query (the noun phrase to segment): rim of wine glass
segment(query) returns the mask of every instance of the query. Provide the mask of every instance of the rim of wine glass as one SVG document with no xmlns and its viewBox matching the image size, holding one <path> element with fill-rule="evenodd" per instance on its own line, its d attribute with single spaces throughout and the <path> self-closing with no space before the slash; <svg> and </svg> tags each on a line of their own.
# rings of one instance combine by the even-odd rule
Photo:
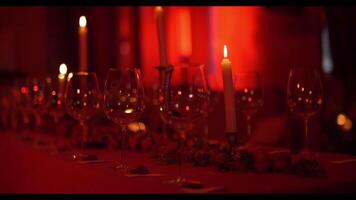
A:
<svg viewBox="0 0 356 200">
<path fill-rule="evenodd" d="M 69 81 L 75 76 L 94 76 L 96 80 L 97 78 L 96 73 L 94 72 L 85 72 L 82 71 L 78 72 L 72 72 L 68 73 L 67 80 L 66 78 L 67 82 L 71 82 Z"/>
<path fill-rule="evenodd" d="M 242 72 L 236 72 L 234 75 L 235 78 L 241 76 L 252 75 L 256 75 L 260 80 L 261 76 L 261 72 L 255 71 L 244 71 Z"/>
<path fill-rule="evenodd" d="M 173 69 L 178 68 L 196 68 L 200 67 L 201 68 L 205 68 L 205 64 L 201 63 L 178 63 L 174 65 L 171 65 L 171 66 Z"/>
<path fill-rule="evenodd" d="M 109 68 L 108 71 L 136 71 L 140 72 L 141 70 L 139 68 L 135 67 L 125 67 L 121 68 Z"/>
<path fill-rule="evenodd" d="M 77 75 L 83 76 L 88 75 L 95 75 L 96 77 L 96 73 L 94 72 L 86 72 L 80 71 L 78 72 L 72 72 L 68 73 L 74 75 L 72 76 Z"/>
<path fill-rule="evenodd" d="M 319 72 L 318 68 L 314 67 L 299 67 L 293 66 L 295 67 L 290 67 L 289 72 L 296 71 L 303 71 L 312 72 L 318 74 L 320 74 L 320 70 Z"/>
</svg>

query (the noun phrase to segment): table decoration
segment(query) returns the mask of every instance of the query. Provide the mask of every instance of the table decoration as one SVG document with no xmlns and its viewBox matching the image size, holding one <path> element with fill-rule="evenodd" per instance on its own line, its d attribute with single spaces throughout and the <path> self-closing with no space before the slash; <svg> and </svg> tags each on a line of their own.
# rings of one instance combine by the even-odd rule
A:
<svg viewBox="0 0 356 200">
<path fill-rule="evenodd" d="M 224 45 L 224 56 L 221 62 L 222 75 L 223 81 L 224 98 L 225 112 L 225 132 L 227 136 L 228 140 L 230 144 L 235 146 L 236 144 L 237 131 L 236 118 L 236 110 L 235 105 L 234 88 L 231 62 L 228 58 L 228 52 L 227 47 L 228 46 Z"/>
<path fill-rule="evenodd" d="M 322 177 L 326 175 L 325 169 L 323 167 L 318 160 L 316 154 L 312 154 L 304 152 L 299 154 L 292 156 L 292 165 L 291 169 L 292 173 L 299 175 L 310 177 Z"/>
</svg>

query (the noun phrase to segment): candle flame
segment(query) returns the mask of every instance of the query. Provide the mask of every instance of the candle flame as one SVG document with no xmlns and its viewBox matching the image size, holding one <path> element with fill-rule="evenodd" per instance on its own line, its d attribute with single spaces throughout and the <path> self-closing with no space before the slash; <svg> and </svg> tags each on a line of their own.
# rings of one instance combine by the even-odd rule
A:
<svg viewBox="0 0 356 200">
<path fill-rule="evenodd" d="M 224 45 L 224 58 L 227 58 L 228 56 L 227 45 Z"/>
<path fill-rule="evenodd" d="M 68 74 L 67 81 L 69 82 L 72 77 L 73 77 L 73 73 L 72 72 Z"/>
<path fill-rule="evenodd" d="M 131 108 L 127 109 L 124 111 L 124 112 L 128 114 L 133 113 L 134 110 Z"/>
<path fill-rule="evenodd" d="M 162 6 L 156 6 L 155 8 L 155 12 L 163 12 L 163 10 Z"/>
<path fill-rule="evenodd" d="M 85 16 L 81 16 L 79 19 L 79 26 L 83 28 L 86 27 L 87 21 Z"/>
<path fill-rule="evenodd" d="M 353 125 L 353 123 L 346 115 L 341 113 L 337 117 L 336 122 L 341 128 L 344 132 L 347 132 L 351 130 Z"/>
<path fill-rule="evenodd" d="M 60 64 L 59 69 L 59 73 L 64 75 L 65 74 L 67 73 L 67 65 L 65 63 L 61 63 L 63 64 Z"/>
<path fill-rule="evenodd" d="M 61 72 L 58 76 L 59 79 L 65 79 L 65 74 L 61 74 Z"/>
<path fill-rule="evenodd" d="M 339 114 L 337 117 L 337 124 L 340 126 L 346 125 L 345 124 L 347 120 L 347 117 L 343 114 Z"/>
</svg>

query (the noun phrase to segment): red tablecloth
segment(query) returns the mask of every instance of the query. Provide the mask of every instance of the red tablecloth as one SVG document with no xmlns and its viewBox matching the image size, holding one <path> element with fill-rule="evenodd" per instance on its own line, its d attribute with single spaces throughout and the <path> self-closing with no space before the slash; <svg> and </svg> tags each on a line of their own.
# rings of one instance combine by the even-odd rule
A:
<svg viewBox="0 0 356 200">
<path fill-rule="evenodd" d="M 81 164 L 69 159 L 69 155 L 58 154 L 54 155 L 43 149 L 35 149 L 30 144 L 20 140 L 15 134 L 0 132 L 0 192 L 3 193 L 183 193 L 185 192 L 175 185 L 165 184 L 164 182 L 176 176 L 177 166 L 173 165 L 167 166 L 162 166 L 158 165 L 151 159 L 147 153 L 131 152 L 127 154 L 130 165 L 133 166 L 141 163 L 146 165 L 154 173 L 163 173 L 167 176 L 155 177 L 126 177 L 122 173 L 112 170 L 113 163 L 89 164 Z M 356 163 L 338 164 L 331 163 L 332 160 L 338 160 L 346 158 L 356 158 L 351 156 L 334 154 L 320 153 L 320 159 L 327 172 L 327 176 L 322 178 L 311 178 L 287 174 L 279 173 L 258 174 L 253 172 L 231 172 L 223 173 L 217 172 L 213 167 L 193 167 L 187 163 L 184 167 L 184 175 L 189 178 L 200 180 L 208 186 L 225 186 L 225 189 L 218 191 L 220 193 L 324 193 L 347 192 L 356 192 L 356 175 L 355 171 Z M 88 150 L 88 152 L 98 155 L 101 159 L 114 161 L 119 159 L 120 152 L 115 150 Z"/>
</svg>

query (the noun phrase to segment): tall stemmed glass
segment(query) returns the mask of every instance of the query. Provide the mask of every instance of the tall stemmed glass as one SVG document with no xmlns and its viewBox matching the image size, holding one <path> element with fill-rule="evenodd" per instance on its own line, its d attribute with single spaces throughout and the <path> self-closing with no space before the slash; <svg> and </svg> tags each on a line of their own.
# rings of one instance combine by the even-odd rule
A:
<svg viewBox="0 0 356 200">
<path fill-rule="evenodd" d="M 76 73 L 71 73 L 74 75 L 68 77 L 65 96 L 65 106 L 68 113 L 74 118 L 79 121 L 81 126 L 83 130 L 80 141 L 80 152 L 84 148 L 84 144 L 87 142 L 88 136 L 88 131 L 87 127 L 85 123 L 99 110 L 100 106 L 101 96 L 96 74 L 91 72 L 78 72 Z M 82 159 L 85 155 L 79 152 L 78 154 L 73 154 L 73 159 Z"/>
<path fill-rule="evenodd" d="M 35 122 L 36 134 L 37 136 L 35 140 L 35 145 L 39 144 L 39 138 L 41 131 L 42 120 L 42 116 L 46 110 L 46 89 L 47 91 L 46 85 L 44 81 L 36 78 L 32 78 L 34 79 L 30 79 L 29 91 L 31 103 L 31 109 L 33 114 L 35 118 Z"/>
<path fill-rule="evenodd" d="M 27 126 L 29 125 L 30 119 L 29 117 L 31 110 L 30 111 L 31 106 L 30 102 L 29 85 L 29 80 L 25 78 L 21 79 L 17 79 L 15 82 L 15 100 L 16 106 L 20 113 L 21 118 L 20 116 L 21 123 L 23 127 L 21 128 L 28 128 Z"/>
<path fill-rule="evenodd" d="M 304 122 L 305 129 L 304 136 L 304 152 L 309 153 L 308 136 L 308 121 L 311 116 L 317 113 L 320 109 L 322 105 L 323 99 L 323 92 L 321 80 L 319 75 L 315 69 L 303 68 L 291 68 L 289 74 L 288 84 L 287 91 L 287 104 L 291 112 L 294 113 L 303 118 Z"/>
<path fill-rule="evenodd" d="M 128 124 L 133 122 L 137 120 L 143 112 L 144 108 L 144 90 L 139 69 L 135 68 L 122 68 L 118 69 L 109 69 L 105 83 L 104 96 L 104 111 L 107 117 L 116 124 L 120 126 L 122 135 L 121 140 L 121 161 L 119 165 L 115 166 L 115 168 L 124 171 L 128 170 L 128 163 L 125 156 L 125 144 L 126 128 Z"/>
<path fill-rule="evenodd" d="M 235 88 L 235 100 L 237 105 L 237 109 L 244 115 L 246 119 L 247 131 L 247 137 L 250 138 L 251 136 L 251 119 L 254 114 L 263 106 L 263 93 L 262 86 L 260 78 L 259 73 L 255 72 L 246 72 L 244 73 L 238 73 L 234 82 Z"/>
<path fill-rule="evenodd" d="M 56 127 L 54 131 L 57 136 L 57 130 L 59 121 L 65 114 L 66 113 L 64 104 L 65 84 L 66 83 L 64 77 L 59 77 L 61 78 L 54 77 L 56 78 L 47 78 L 48 82 L 49 88 L 47 93 L 48 97 L 47 107 L 49 115 L 53 118 Z M 59 139 L 55 142 L 58 144 Z"/>
<path fill-rule="evenodd" d="M 173 183 L 180 184 L 186 181 L 182 174 L 183 154 L 187 134 L 191 131 L 196 123 L 204 118 L 208 111 L 208 89 L 203 65 L 182 65 L 180 66 L 171 67 L 166 70 L 164 85 L 163 103 L 160 110 L 161 110 L 164 122 L 175 130 L 175 134 L 174 135 L 179 142 L 179 163 L 178 176 L 170 182 Z"/>
<path fill-rule="evenodd" d="M 59 79 L 53 78 L 50 82 L 48 93 L 48 100 L 47 104 L 48 112 L 53 119 L 56 126 L 58 123 L 60 118 L 64 116 L 66 112 L 65 110 L 64 101 L 65 87 L 65 83 L 63 80 Z"/>
</svg>

